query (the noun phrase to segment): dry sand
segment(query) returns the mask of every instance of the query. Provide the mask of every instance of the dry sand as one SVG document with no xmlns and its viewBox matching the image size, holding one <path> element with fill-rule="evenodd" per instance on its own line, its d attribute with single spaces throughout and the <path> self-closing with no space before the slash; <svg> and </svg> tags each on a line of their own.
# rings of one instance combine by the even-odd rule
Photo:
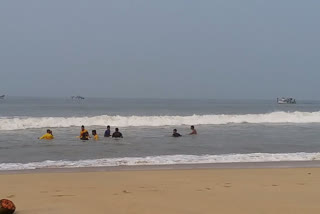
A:
<svg viewBox="0 0 320 214">
<path fill-rule="evenodd" d="M 214 213 L 221 214 L 268 214 L 272 213 L 283 214 L 299 214 L 320 213 L 320 168 L 292 168 L 288 169 L 240 169 L 174 170 L 91 172 L 15 174 L 0 174 L 0 198 L 8 198 L 15 202 L 18 214 L 87 214 L 91 213 L 104 214 L 128 214 L 192 214 Z"/>
</svg>

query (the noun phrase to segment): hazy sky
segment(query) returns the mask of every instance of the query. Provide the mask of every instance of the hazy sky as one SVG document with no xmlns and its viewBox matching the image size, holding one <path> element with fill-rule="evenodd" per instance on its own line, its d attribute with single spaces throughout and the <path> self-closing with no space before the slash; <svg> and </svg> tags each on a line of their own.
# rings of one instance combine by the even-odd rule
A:
<svg viewBox="0 0 320 214">
<path fill-rule="evenodd" d="M 205 98 L 274 98 L 278 96 L 291 96 L 302 99 L 320 99 L 320 0 L 303 1 L 299 0 L 175 0 L 24 0 L 17 1 L 3 0 L 0 4 L 0 93 L 15 96 L 66 96 L 77 95 L 103 97 Z"/>
</svg>

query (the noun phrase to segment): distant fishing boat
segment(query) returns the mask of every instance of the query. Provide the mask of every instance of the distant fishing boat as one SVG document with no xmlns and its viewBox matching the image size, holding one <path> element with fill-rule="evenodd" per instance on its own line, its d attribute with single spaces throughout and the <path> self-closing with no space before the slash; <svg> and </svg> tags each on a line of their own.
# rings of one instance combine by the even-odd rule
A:
<svg viewBox="0 0 320 214">
<path fill-rule="evenodd" d="M 4 99 L 5 97 L 5 95 L 1 95 L 0 98 L 0 99 Z"/>
<path fill-rule="evenodd" d="M 80 100 L 86 99 L 84 97 L 80 96 L 72 96 L 71 99 L 75 99 Z"/>
<path fill-rule="evenodd" d="M 282 97 L 284 98 L 277 98 L 277 103 L 280 104 L 296 104 L 296 100 L 293 98 L 286 98 Z"/>
</svg>

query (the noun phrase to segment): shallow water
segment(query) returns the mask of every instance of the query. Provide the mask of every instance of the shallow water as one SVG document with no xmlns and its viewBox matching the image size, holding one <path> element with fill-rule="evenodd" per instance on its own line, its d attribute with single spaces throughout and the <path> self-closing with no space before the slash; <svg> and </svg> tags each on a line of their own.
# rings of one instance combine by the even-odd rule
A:
<svg viewBox="0 0 320 214">
<path fill-rule="evenodd" d="M 320 103 L 312 101 L 301 102 L 296 105 L 277 105 L 274 101 L 244 100 L 167 100 L 99 99 L 95 98 L 78 101 L 68 99 L 20 98 L 10 98 L 0 101 L 0 169 L 15 169 L 28 168 L 28 165 L 11 165 L 7 163 L 20 163 L 25 164 L 33 162 L 40 162 L 31 167 L 70 167 L 66 161 L 74 161 L 71 166 L 80 166 L 86 160 L 91 160 L 90 166 L 103 165 L 115 165 L 164 164 L 208 162 L 233 162 L 287 160 L 317 160 L 320 146 Z M 91 140 L 84 142 L 77 138 L 82 124 L 89 130 L 96 129 L 101 139 L 97 142 Z M 106 125 L 119 126 L 125 139 L 117 140 L 102 137 Z M 40 141 L 36 139 L 43 134 L 47 128 L 52 128 L 55 137 L 54 141 Z M 196 124 L 199 136 L 187 136 L 191 124 Z M 177 128 L 184 137 L 178 138 L 170 137 L 173 128 Z M 56 162 L 42 162 L 48 160 Z M 122 160 L 113 160 L 120 157 Z M 282 154 L 277 156 L 271 154 Z"/>
</svg>

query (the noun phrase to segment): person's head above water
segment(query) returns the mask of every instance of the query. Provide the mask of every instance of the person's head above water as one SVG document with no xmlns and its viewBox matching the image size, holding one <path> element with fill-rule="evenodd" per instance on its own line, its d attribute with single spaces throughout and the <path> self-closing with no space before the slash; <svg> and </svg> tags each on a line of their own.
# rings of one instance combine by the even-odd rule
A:
<svg viewBox="0 0 320 214">
<path fill-rule="evenodd" d="M 173 129 L 173 133 L 176 133 L 177 131 L 177 129 Z"/>
<path fill-rule="evenodd" d="M 83 124 L 81 127 L 81 130 L 84 130 L 85 128 Z"/>
<path fill-rule="evenodd" d="M 119 132 L 119 128 L 115 128 L 115 131 L 118 132 Z"/>
<path fill-rule="evenodd" d="M 51 130 L 49 129 L 47 129 L 47 133 L 51 133 Z"/>
<path fill-rule="evenodd" d="M 97 135 L 96 130 L 92 130 L 92 135 L 96 135 L 96 133 Z"/>
<path fill-rule="evenodd" d="M 191 135 L 197 135 L 197 131 L 193 125 L 190 127 L 192 131 L 190 131 L 192 132 L 188 134 Z"/>
<path fill-rule="evenodd" d="M 110 130 L 110 126 L 108 124 L 107 129 Z"/>
</svg>

